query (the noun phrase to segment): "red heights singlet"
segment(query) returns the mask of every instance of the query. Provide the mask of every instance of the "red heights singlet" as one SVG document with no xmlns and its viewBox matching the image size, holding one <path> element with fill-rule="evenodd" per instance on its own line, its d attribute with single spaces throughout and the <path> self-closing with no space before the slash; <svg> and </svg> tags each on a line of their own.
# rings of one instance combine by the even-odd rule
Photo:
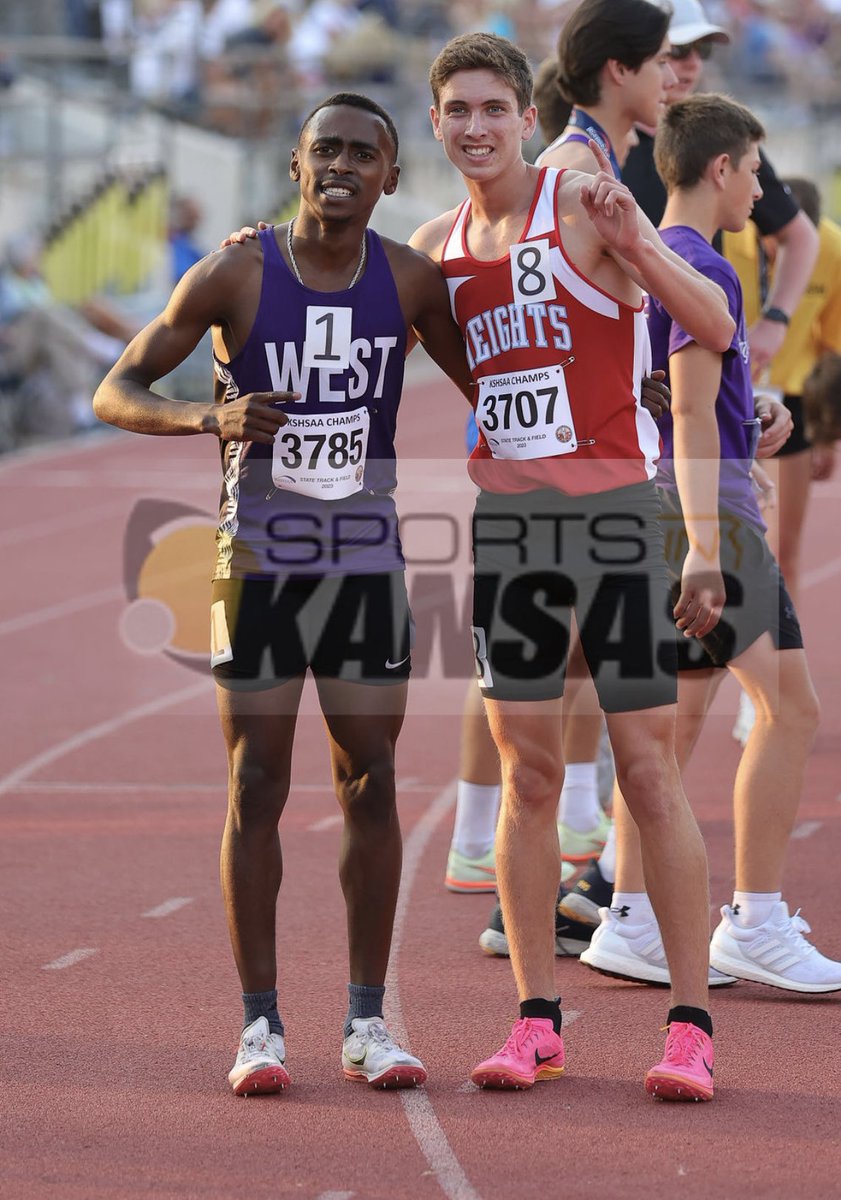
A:
<svg viewBox="0 0 841 1200">
<path fill-rule="evenodd" d="M 650 349 L 643 305 L 636 309 L 610 296 L 582 275 L 565 254 L 557 214 L 557 192 L 561 171 L 543 168 L 521 239 L 500 261 L 484 262 L 471 257 L 465 239 L 472 204 L 466 200 L 459 210 L 444 247 L 441 266 L 448 284 L 453 314 L 463 334 L 477 393 L 474 403 L 480 438 L 467 466 L 472 479 L 485 491 L 515 493 L 550 487 L 571 495 L 592 494 L 654 478 L 660 443 L 656 423 L 640 402 L 642 377 L 651 369 Z"/>
</svg>

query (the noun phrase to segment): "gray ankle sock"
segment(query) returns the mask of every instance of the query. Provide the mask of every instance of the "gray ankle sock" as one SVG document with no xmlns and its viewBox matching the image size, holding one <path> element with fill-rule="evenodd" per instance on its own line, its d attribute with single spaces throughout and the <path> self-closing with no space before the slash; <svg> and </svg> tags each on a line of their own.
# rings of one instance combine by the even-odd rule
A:
<svg viewBox="0 0 841 1200">
<path fill-rule="evenodd" d="M 260 1017 L 265 1016 L 268 1020 L 270 1032 L 284 1036 L 284 1027 L 277 1008 L 277 989 L 263 992 L 242 994 L 244 1015 L 243 1024 L 243 1029 Z"/>
<path fill-rule="evenodd" d="M 385 985 L 379 986 L 356 985 L 348 983 L 349 1006 L 344 1028 L 344 1037 L 349 1036 L 352 1032 L 352 1020 L 360 1018 L 381 1017 Z"/>
</svg>

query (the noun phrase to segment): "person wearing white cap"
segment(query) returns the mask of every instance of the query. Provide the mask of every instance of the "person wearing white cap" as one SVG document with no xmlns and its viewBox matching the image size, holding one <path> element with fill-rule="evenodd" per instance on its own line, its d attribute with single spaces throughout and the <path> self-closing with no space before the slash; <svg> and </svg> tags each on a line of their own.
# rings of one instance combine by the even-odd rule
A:
<svg viewBox="0 0 841 1200">
<path fill-rule="evenodd" d="M 807 285 L 818 252 L 818 237 L 814 227 L 776 175 L 762 149 L 759 180 L 763 195 L 754 208 L 752 218 L 762 236 L 774 236 L 779 246 L 773 282 L 764 301 L 762 315 L 748 332 L 755 379 L 763 372 L 782 345 L 789 320 Z M 708 20 L 699 0 L 675 0 L 670 4 L 662 4 L 672 10 L 668 33 L 671 46 L 672 67 L 678 82 L 668 90 L 667 104 L 676 103 L 695 91 L 700 83 L 704 65 L 716 43 L 729 43 L 730 37 L 726 30 Z M 630 188 L 640 206 L 655 225 L 659 224 L 665 207 L 666 193 L 654 166 L 653 151 L 653 129 L 638 128 L 639 144 L 631 149 L 622 171 L 623 182 Z"/>
</svg>

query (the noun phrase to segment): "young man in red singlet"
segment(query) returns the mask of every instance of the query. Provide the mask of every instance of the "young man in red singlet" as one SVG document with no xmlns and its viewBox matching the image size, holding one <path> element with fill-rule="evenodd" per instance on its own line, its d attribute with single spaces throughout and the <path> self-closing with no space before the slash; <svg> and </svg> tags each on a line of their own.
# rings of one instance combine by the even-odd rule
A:
<svg viewBox="0 0 841 1200">
<path fill-rule="evenodd" d="M 702 345 L 723 353 L 734 330 L 722 293 L 667 250 L 597 146 L 598 175 L 541 170 L 525 163 L 521 148 L 535 128 L 531 73 L 524 54 L 503 38 L 478 32 L 451 40 L 430 68 L 433 129 L 470 193 L 466 203 L 419 228 L 411 242 L 439 263 L 447 279 L 454 315 L 465 336 L 480 436 L 468 467 L 480 490 L 473 525 L 475 575 L 473 628 L 478 674 L 502 767 L 503 795 L 497 838 L 497 875 L 521 1013 L 505 1046 L 471 1073 L 480 1086 L 515 1088 L 560 1075 L 564 1064 L 560 1002 L 555 996 L 553 907 L 561 874 L 555 808 L 564 770 L 557 742 L 571 608 L 607 720 L 619 779 L 643 838 L 646 871 L 673 971 L 666 1058 L 647 1077 L 648 1090 L 674 1098 L 711 1098 L 712 1027 L 707 1007 L 708 886 L 704 845 L 683 793 L 674 755 L 675 651 L 659 513 L 653 482 L 659 440 L 655 424 L 640 402 L 640 382 L 650 360 L 641 289 L 658 297 Z M 716 561 L 697 552 L 688 563 L 675 615 L 682 630 L 693 637 L 711 628 L 719 618 L 724 589 Z"/>
</svg>

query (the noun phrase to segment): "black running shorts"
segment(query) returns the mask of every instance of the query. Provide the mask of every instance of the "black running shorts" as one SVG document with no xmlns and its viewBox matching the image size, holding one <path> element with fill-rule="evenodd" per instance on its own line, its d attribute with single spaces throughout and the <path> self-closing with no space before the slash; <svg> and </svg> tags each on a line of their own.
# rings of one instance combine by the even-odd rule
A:
<svg viewBox="0 0 841 1200">
<path fill-rule="evenodd" d="M 725 583 L 726 601 L 722 617 L 717 626 L 702 639 L 678 638 L 678 666 L 681 671 L 725 667 L 767 631 L 778 650 L 803 648 L 802 634 L 796 612 L 778 565 L 761 530 L 731 512 L 722 509 L 719 515 L 721 568 Z M 672 581 L 672 602 L 676 603 L 680 590 L 680 574 L 689 543 L 677 493 L 661 490 L 667 564 Z"/>
<path fill-rule="evenodd" d="M 780 449 L 776 453 L 775 458 L 780 458 L 803 452 L 811 448 L 812 443 L 806 434 L 804 407 L 801 396 L 786 394 L 781 398 L 791 414 L 793 422 L 793 428 L 790 436 Z"/>
<path fill-rule="evenodd" d="M 403 572 L 338 576 L 291 574 L 280 576 L 213 581 L 211 617 L 212 643 L 211 663 L 214 676 L 221 685 L 230 689 L 257 690 L 274 687 L 311 669 L 314 675 L 371 685 L 390 685 L 407 681 L 411 670 L 412 623 Z"/>
<path fill-rule="evenodd" d="M 637 711 L 676 702 L 676 633 L 668 608 L 669 582 L 665 564 L 659 500 L 653 483 L 644 483 L 593 495 L 572 497 L 549 488 L 511 496 L 480 492 L 473 519 L 474 583 L 473 634 L 479 684 L 486 698 L 505 700 L 541 700 L 563 695 L 568 652 L 571 610 L 575 610 L 582 646 L 604 711 Z"/>
</svg>

